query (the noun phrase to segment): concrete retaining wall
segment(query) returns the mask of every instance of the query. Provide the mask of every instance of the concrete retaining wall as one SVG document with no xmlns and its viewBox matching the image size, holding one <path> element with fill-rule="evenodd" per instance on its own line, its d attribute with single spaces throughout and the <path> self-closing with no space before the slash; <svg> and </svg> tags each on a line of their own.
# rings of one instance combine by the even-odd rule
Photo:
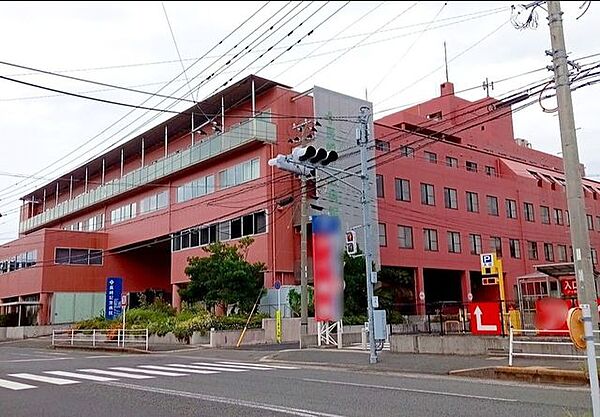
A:
<svg viewBox="0 0 600 417">
<path fill-rule="evenodd" d="M 508 338 L 477 336 L 455 336 L 449 335 L 445 336 L 429 335 L 390 335 L 390 348 L 391 352 L 408 353 L 454 354 L 457 355 L 485 355 L 491 352 L 508 352 Z"/>
<path fill-rule="evenodd" d="M 57 330 L 66 329 L 70 326 L 60 325 L 48 325 L 46 326 L 32 326 L 10 327 L 0 327 L 0 340 L 14 340 L 23 339 L 42 336 L 46 336 L 51 335 L 53 330 Z"/>
<path fill-rule="evenodd" d="M 225 331 L 210 331 L 210 347 L 235 347 L 242 331 L 243 330 L 229 330 Z M 265 344 L 265 330 L 261 329 L 248 329 L 245 333 L 242 345 Z"/>
</svg>

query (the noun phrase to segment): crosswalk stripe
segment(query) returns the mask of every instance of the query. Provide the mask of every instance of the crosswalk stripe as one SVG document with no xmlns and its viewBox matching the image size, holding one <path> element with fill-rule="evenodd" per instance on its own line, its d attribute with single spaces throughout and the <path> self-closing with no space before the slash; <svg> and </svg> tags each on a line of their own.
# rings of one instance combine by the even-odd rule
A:
<svg viewBox="0 0 600 417">
<path fill-rule="evenodd" d="M 232 369 L 239 369 L 248 371 L 249 370 L 274 370 L 271 368 L 260 368 L 245 366 L 239 365 L 235 365 L 219 363 L 213 363 L 195 362 L 192 364 L 198 365 L 211 366 L 215 367 L 215 366 L 227 368 Z"/>
<path fill-rule="evenodd" d="M 135 372 L 139 372 L 145 374 L 155 375 L 162 376 L 187 376 L 187 374 L 183 373 L 170 372 L 158 371 L 148 370 L 136 368 L 124 367 L 113 367 L 109 369 L 113 369 L 118 371 Z"/>
<path fill-rule="evenodd" d="M 26 373 L 18 373 L 14 374 L 9 374 L 9 376 L 35 381 L 44 382 L 56 385 L 62 385 L 77 384 L 80 382 L 72 380 L 67 379 L 50 377 L 45 376 Z"/>
<path fill-rule="evenodd" d="M 197 365 L 174 364 L 169 364 L 168 366 L 170 366 L 180 368 L 186 368 L 183 370 L 192 369 L 200 369 L 220 371 L 229 372 L 246 372 L 249 370 L 245 369 L 241 369 L 231 368 L 220 367 L 208 364 L 199 366 Z M 199 364 L 203 364 L 201 363 L 196 363 Z"/>
<path fill-rule="evenodd" d="M 115 381 L 118 379 L 112 378 L 78 373 L 65 371 L 46 371 L 43 373 L 60 376 L 67 377 L 77 378 L 81 379 L 102 382 Z"/>
<path fill-rule="evenodd" d="M 0 387 L 5 388 L 7 388 L 11 390 L 21 390 L 35 388 L 37 386 L 17 382 L 1 379 L 0 380 Z"/>
<path fill-rule="evenodd" d="M 188 369 L 190 368 L 183 369 L 179 369 L 175 367 L 164 366 L 152 365 L 140 365 L 140 367 L 144 368 L 160 370 L 164 371 L 179 372 L 185 371 L 186 373 L 205 374 L 211 374 L 218 373 L 218 371 L 214 370 L 210 370 Z"/>
<path fill-rule="evenodd" d="M 106 375 L 123 378 L 138 379 L 151 379 L 155 377 L 147 375 L 132 374 L 121 372 L 112 371 L 97 369 L 79 369 L 79 371 L 88 372 L 104 375 Z"/>
<path fill-rule="evenodd" d="M 300 369 L 297 367 L 289 366 L 277 365 L 273 365 L 259 364 L 253 363 L 233 362 L 224 361 L 222 362 L 218 362 L 219 364 L 240 365 L 259 368 L 274 369 L 280 369 L 291 370 Z"/>
</svg>

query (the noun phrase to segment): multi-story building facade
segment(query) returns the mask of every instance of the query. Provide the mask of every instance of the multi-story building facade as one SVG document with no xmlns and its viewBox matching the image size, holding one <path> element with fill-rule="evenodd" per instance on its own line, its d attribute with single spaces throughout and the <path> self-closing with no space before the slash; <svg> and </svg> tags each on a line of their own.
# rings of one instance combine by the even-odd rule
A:
<svg viewBox="0 0 600 417">
<path fill-rule="evenodd" d="M 524 140 L 514 138 L 511 113 L 502 103 L 491 98 L 471 102 L 455 97 L 452 83 L 443 83 L 440 97 L 385 117 L 375 123 L 378 156 L 376 166 L 381 259 L 384 265 L 409 268 L 414 278 L 416 300 L 427 303 L 446 301 L 499 300 L 498 287 L 481 285 L 480 253 L 496 252 L 502 259 L 504 267 L 506 297 L 515 303 L 525 295 L 561 296 L 559 282 L 535 273 L 534 265 L 572 262 L 568 216 L 562 158 L 535 150 Z M 600 183 L 584 178 L 583 184 L 594 266 L 598 264 L 597 249 L 600 245 Z M 539 278 L 526 280 L 519 285 L 519 277 Z"/>
<path fill-rule="evenodd" d="M 234 241 L 246 235 L 255 239 L 248 258 L 265 262 L 264 286 L 271 287 L 276 280 L 289 285 L 299 284 L 298 182 L 292 175 L 269 166 L 267 160 L 296 146 L 294 126 L 316 112 L 313 97 L 260 77 L 251 76 L 23 197 L 19 239 L 0 247 L 0 312 L 19 312 L 28 322 L 61 323 L 96 314 L 103 308 L 106 277 L 123 276 L 125 293 L 154 289 L 169 294 L 175 307 L 180 304 L 178 289 L 188 281 L 184 272 L 188 257 L 204 255 L 203 246 L 214 241 Z M 497 288 L 481 286 L 478 254 L 495 250 L 504 260 L 508 298 L 516 299 L 517 278 L 531 273 L 535 264 L 570 261 L 568 218 L 561 158 L 534 150 L 514 139 L 511 115 L 498 101 L 488 98 L 472 103 L 454 96 L 452 83 L 444 83 L 440 97 L 375 121 L 376 153 L 375 166 L 381 265 L 410 270 L 413 280 L 409 287 L 412 303 L 497 299 Z M 592 247 L 600 247 L 600 183 L 584 180 Z M 347 199 L 348 207 L 356 204 L 356 198 L 337 196 Z M 546 284 L 545 293 L 556 290 Z M 342 157 L 337 166 L 345 168 Z"/>
</svg>

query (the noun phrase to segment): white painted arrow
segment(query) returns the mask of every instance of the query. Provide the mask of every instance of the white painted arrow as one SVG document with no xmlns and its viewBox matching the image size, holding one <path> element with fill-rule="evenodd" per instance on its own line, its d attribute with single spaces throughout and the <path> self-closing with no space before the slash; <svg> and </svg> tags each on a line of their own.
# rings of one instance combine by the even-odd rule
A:
<svg viewBox="0 0 600 417">
<path fill-rule="evenodd" d="M 479 306 L 476 306 L 474 313 L 476 317 L 476 327 L 478 331 L 487 331 L 494 332 L 498 331 L 497 325 L 484 325 L 483 326 L 481 317 L 483 313 L 482 312 Z"/>
</svg>

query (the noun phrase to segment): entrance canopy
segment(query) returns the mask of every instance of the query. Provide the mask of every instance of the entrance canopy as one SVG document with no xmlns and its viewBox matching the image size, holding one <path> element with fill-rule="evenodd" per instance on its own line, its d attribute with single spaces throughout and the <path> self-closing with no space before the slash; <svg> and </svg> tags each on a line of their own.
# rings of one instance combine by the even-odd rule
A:
<svg viewBox="0 0 600 417">
<path fill-rule="evenodd" d="M 534 265 L 534 267 L 537 271 L 553 277 L 559 277 L 566 276 L 575 275 L 573 262 L 566 262 L 564 263 L 559 263 L 540 265 Z M 598 278 L 599 273 L 596 271 L 594 271 L 594 276 Z"/>
</svg>

